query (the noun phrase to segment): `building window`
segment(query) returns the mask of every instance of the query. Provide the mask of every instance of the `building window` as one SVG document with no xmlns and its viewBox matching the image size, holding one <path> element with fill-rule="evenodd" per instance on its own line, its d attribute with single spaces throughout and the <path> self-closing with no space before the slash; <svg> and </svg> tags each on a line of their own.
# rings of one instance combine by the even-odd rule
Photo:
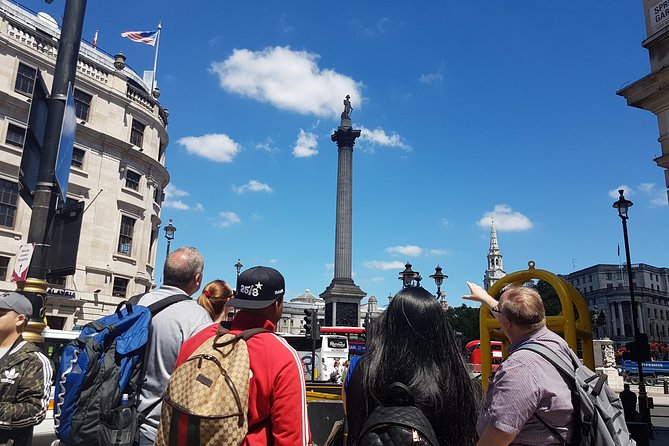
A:
<svg viewBox="0 0 669 446">
<path fill-rule="evenodd" d="M 76 117 L 84 121 L 88 121 L 89 115 L 90 106 L 93 96 L 75 88 L 73 97 L 75 105 L 75 109 Z"/>
<path fill-rule="evenodd" d="M 15 86 L 15 90 L 25 93 L 29 95 L 32 95 L 34 88 L 36 78 L 37 74 L 37 70 L 21 63 L 19 65 Z"/>
<path fill-rule="evenodd" d="M 607 280 L 612 280 L 612 274 L 610 273 L 606 273 L 606 276 Z"/>
<path fill-rule="evenodd" d="M 0 179 L 0 226 L 13 228 L 17 206 L 18 188 L 18 184 L 12 182 Z"/>
<path fill-rule="evenodd" d="M 83 167 L 85 152 L 86 154 L 85 150 L 75 147 L 74 146 L 72 155 L 71 166 L 80 169 L 84 168 Z"/>
<path fill-rule="evenodd" d="M 134 145 L 141 148 L 143 143 L 143 139 L 145 127 L 145 125 L 135 119 L 133 119 L 130 138 L 130 142 Z"/>
<path fill-rule="evenodd" d="M 593 287 L 591 286 L 589 286 L 589 291 L 592 292 L 593 291 Z"/>
<path fill-rule="evenodd" d="M 115 277 L 114 279 L 112 292 L 112 296 L 117 297 L 122 297 L 122 298 L 126 297 L 127 290 L 129 282 L 129 279 L 119 277 Z"/>
<path fill-rule="evenodd" d="M 10 258 L 2 256 L 0 256 L 0 280 L 4 281 L 7 280 L 8 265 L 9 263 Z"/>
<path fill-rule="evenodd" d="M 16 146 L 22 148 L 25 142 L 26 129 L 24 128 L 10 123 L 8 125 L 6 139 L 6 144 Z"/>
<path fill-rule="evenodd" d="M 120 232 L 118 246 L 118 252 L 127 255 L 131 255 L 134 227 L 136 220 L 130 217 L 124 215 L 122 216 Z"/>
<path fill-rule="evenodd" d="M 592 282 L 592 275 L 589 275 L 588 278 L 588 282 Z"/>
<path fill-rule="evenodd" d="M 157 204 L 161 204 L 162 200 L 162 191 L 159 187 L 155 187 L 154 190 L 153 197 L 153 201 Z"/>
<path fill-rule="evenodd" d="M 47 278 L 50 286 L 52 286 L 64 288 L 66 283 L 66 277 L 62 276 L 50 276 Z"/>
<path fill-rule="evenodd" d="M 125 180 L 125 187 L 133 190 L 138 191 L 140 182 L 141 176 L 140 174 L 129 169 L 126 169 Z"/>
<path fill-rule="evenodd" d="M 607 289 L 611 289 L 613 288 L 613 284 L 609 283 L 607 285 Z"/>
</svg>

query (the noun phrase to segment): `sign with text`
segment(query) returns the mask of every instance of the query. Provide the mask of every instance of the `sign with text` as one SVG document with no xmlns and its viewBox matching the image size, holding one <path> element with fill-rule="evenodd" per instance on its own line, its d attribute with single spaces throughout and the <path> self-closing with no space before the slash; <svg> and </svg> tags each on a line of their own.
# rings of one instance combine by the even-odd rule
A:
<svg viewBox="0 0 669 446">
<path fill-rule="evenodd" d="M 18 282 L 26 281 L 27 277 L 29 268 L 32 258 L 34 250 L 34 243 L 29 243 L 21 246 L 17 254 L 15 263 L 11 278 L 11 281 Z"/>
<path fill-rule="evenodd" d="M 656 3 L 649 8 L 648 12 L 651 29 L 651 35 L 669 24 L 669 0 L 661 0 Z"/>
</svg>

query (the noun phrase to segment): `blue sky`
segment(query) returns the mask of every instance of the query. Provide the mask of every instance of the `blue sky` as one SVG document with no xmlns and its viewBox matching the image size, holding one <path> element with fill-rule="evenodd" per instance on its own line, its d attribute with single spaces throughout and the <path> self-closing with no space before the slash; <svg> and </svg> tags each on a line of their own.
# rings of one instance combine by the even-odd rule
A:
<svg viewBox="0 0 669 446">
<path fill-rule="evenodd" d="M 598 263 L 618 263 L 617 246 L 622 244 L 622 229 L 613 202 L 622 184 L 633 203 L 629 223 L 632 262 L 667 266 L 669 210 L 661 171 L 651 159 L 660 155 L 656 118 L 649 112 L 628 107 L 615 91 L 649 73 L 648 54 L 640 45 L 645 36 L 642 2 L 447 1 L 376 1 L 347 3 L 251 1 L 243 2 L 88 2 L 83 38 L 91 41 L 99 29 L 98 47 L 112 54 L 122 50 L 137 73 L 153 68 L 153 47 L 120 38 L 120 32 L 150 30 L 163 20 L 157 75 L 162 105 L 170 110 L 168 166 L 172 181 L 161 218 L 172 218 L 177 229 L 174 245 L 196 245 L 205 255 L 205 280 L 234 280 L 237 257 L 246 267 L 269 264 L 284 273 L 289 299 L 308 289 L 319 295 L 333 277 L 337 151 L 329 136 L 337 126 L 345 94 L 352 96 L 354 126 L 364 130 L 354 149 L 353 266 L 355 283 L 382 303 L 399 289 L 398 273 L 407 259 L 427 278 L 439 263 L 449 277 L 443 288 L 451 305 L 460 305 L 466 280 L 482 282 L 489 242 L 489 216 L 494 213 L 507 273 L 526 268 L 529 259 L 550 272 L 566 273 Z M 24 1 L 32 10 L 49 12 L 60 24 L 64 0 L 48 5 L 41 1 Z M 157 264 L 164 260 L 165 240 L 161 237 Z M 422 284 L 434 289 L 428 278 Z"/>
</svg>

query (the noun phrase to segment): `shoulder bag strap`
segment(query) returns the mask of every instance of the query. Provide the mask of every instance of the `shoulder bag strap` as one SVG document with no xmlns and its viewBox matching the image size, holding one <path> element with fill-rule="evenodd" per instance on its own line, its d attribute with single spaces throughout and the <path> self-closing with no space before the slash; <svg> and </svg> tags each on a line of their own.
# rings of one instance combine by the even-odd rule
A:
<svg viewBox="0 0 669 446">
<path fill-rule="evenodd" d="M 149 311 L 150 310 L 152 317 L 155 317 L 157 314 L 171 305 L 179 302 L 188 300 L 192 300 L 191 297 L 185 294 L 177 294 L 160 300 L 148 306 Z"/>
<path fill-rule="evenodd" d="M 254 328 L 245 330 L 237 334 L 232 338 L 228 339 L 227 341 L 219 342 L 219 339 L 224 335 L 230 333 L 229 328 L 228 330 L 222 321 L 217 331 L 217 335 L 214 339 L 213 346 L 214 348 L 218 348 L 226 346 L 236 342 L 240 340 L 248 341 L 252 337 L 260 333 L 266 332 L 270 332 L 272 331 L 262 328 Z"/>
<path fill-rule="evenodd" d="M 555 367 L 559 372 L 575 381 L 575 370 L 571 367 L 561 358 L 554 352 L 541 344 L 529 342 L 520 346 L 513 352 L 520 350 L 528 350 L 536 353 L 540 355 Z M 535 412 L 533 415 L 535 417 L 552 433 L 554 437 L 560 441 L 562 445 L 566 445 L 567 443 L 560 432 L 544 420 Z M 570 357 L 574 353 L 570 351 Z"/>
</svg>

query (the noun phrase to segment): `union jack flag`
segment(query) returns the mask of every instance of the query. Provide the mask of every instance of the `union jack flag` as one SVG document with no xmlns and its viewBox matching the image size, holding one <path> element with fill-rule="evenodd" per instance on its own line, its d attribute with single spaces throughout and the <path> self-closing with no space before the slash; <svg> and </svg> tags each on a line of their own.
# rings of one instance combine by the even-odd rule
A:
<svg viewBox="0 0 669 446">
<path fill-rule="evenodd" d="M 149 45 L 155 46 L 158 32 L 157 30 L 155 31 L 134 31 L 124 32 L 120 35 L 136 42 L 145 43 Z"/>
</svg>

